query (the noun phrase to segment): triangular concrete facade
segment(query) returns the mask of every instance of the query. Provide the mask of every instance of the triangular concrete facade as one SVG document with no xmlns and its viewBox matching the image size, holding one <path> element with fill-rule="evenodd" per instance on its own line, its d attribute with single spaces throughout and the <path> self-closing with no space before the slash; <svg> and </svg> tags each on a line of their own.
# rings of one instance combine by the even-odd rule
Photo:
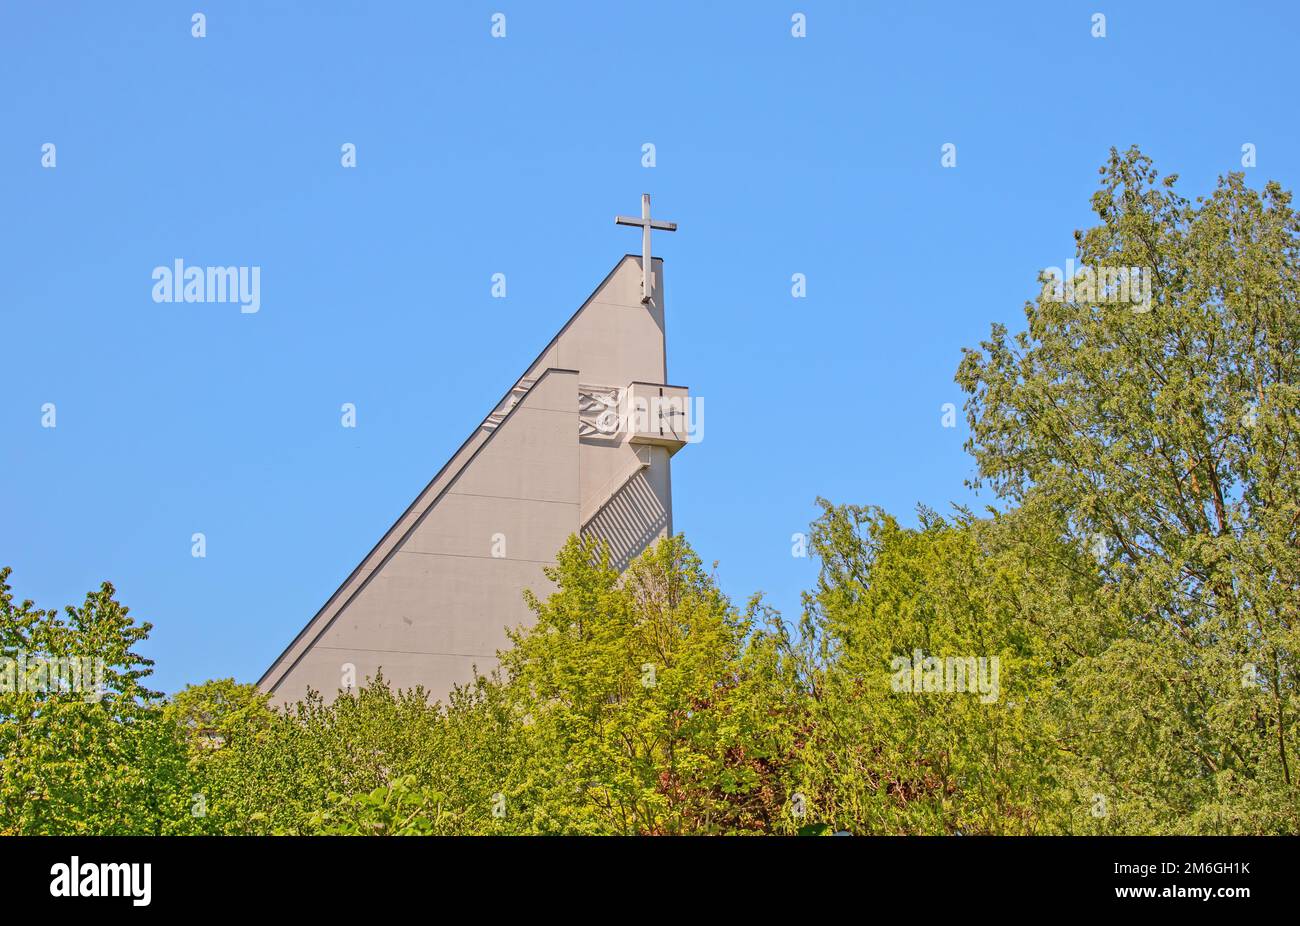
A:
<svg viewBox="0 0 1300 926">
<path fill-rule="evenodd" d="M 542 573 L 569 535 L 580 532 L 607 541 L 620 567 L 672 528 L 670 457 L 686 440 L 685 389 L 666 385 L 662 261 L 653 260 L 655 302 L 642 304 L 641 258 L 625 256 L 400 518 L 269 669 L 258 684 L 280 703 L 297 701 L 311 687 L 329 696 L 382 670 L 394 688 L 422 685 L 434 698 L 496 665 L 495 652 L 507 644 L 505 628 L 532 621 L 523 599 L 525 587 L 545 596 L 552 586 Z"/>
</svg>

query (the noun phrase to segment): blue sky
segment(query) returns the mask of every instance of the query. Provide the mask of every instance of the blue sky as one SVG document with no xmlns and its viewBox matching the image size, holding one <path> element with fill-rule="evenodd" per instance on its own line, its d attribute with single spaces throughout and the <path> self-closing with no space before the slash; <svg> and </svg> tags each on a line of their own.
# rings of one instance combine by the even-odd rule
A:
<svg viewBox="0 0 1300 926">
<path fill-rule="evenodd" d="M 341 2 L 5 3 L 0 8 L 0 563 L 14 566 L 15 593 L 48 607 L 76 601 L 106 578 L 154 633 L 141 651 L 158 662 L 154 683 L 167 692 L 212 677 L 256 680 L 624 252 L 639 250 L 639 234 L 612 223 L 651 192 L 656 214 L 681 226 L 655 243 L 665 261 L 670 377 L 706 400 L 706 438 L 674 458 L 674 520 L 738 602 L 757 590 L 792 618 L 817 563 L 791 557 L 791 537 L 815 516 L 814 498 L 881 505 L 911 520 L 914 506 L 971 502 L 965 425 L 941 427 L 941 404 L 962 401 L 952 378 L 963 346 L 975 346 L 995 320 L 1019 327 L 1040 267 L 1065 265 L 1109 146 L 1139 145 L 1190 194 L 1205 193 L 1256 144 L 1249 182 L 1297 186 L 1294 60 L 1300 8 L 1290 3 L 699 3 Z M 151 270 L 179 258 L 189 264 L 261 266 L 261 311 L 243 315 L 235 305 L 154 303 Z M 358 428 L 340 427 L 341 403 L 357 404 Z M 509 298 L 491 299 L 490 278 L 505 272 Z M 807 38 L 790 37 L 793 12 L 807 14 Z M 794 272 L 807 274 L 807 299 L 790 297 Z M 356 144 L 357 168 L 340 167 L 342 144 Z M 207 14 L 207 37 L 190 36 L 194 11 Z M 957 167 L 940 167 L 940 147 L 957 145 Z M 207 557 L 191 557 L 193 532 L 207 535 Z M 495 11 L 506 14 L 506 38 L 488 34 Z M 1092 38 L 1092 13 L 1106 14 L 1106 38 Z M 43 404 L 55 403 L 57 428 L 41 427 Z M 643 143 L 656 144 L 656 167 L 641 167 Z M 41 167 L 43 144 L 56 144 L 56 168 Z"/>
</svg>

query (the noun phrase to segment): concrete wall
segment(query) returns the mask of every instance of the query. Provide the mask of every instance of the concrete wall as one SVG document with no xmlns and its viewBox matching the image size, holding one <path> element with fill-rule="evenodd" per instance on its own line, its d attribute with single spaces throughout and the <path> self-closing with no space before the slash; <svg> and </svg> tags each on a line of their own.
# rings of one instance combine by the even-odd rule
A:
<svg viewBox="0 0 1300 926">
<path fill-rule="evenodd" d="M 621 567 L 656 538 L 671 532 L 671 485 L 668 449 L 634 445 L 618 435 L 579 436 L 579 396 L 593 387 L 625 388 L 632 382 L 665 382 L 662 263 L 655 261 L 657 305 L 642 305 L 640 259 L 629 255 L 620 262 L 477 429 L 259 682 L 279 703 L 298 701 L 310 686 L 330 697 L 346 683 L 345 668 L 352 665 L 358 685 L 381 669 L 394 687 L 422 685 L 434 697 L 444 698 L 453 685 L 496 666 L 495 652 L 506 645 L 505 628 L 532 621 L 522 596 L 525 587 L 545 596 L 551 585 L 542 572 L 569 535 L 579 531 L 608 541 Z"/>
</svg>

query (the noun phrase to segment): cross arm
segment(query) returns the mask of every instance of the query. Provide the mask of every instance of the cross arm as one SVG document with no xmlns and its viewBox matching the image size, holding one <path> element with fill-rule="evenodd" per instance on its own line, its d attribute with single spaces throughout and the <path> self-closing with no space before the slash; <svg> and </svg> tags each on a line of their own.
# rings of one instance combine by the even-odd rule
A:
<svg viewBox="0 0 1300 926">
<path fill-rule="evenodd" d="M 618 225 L 642 227 L 648 224 L 650 228 L 657 230 L 670 231 L 677 231 L 677 223 L 658 220 L 647 220 L 640 218 L 624 216 L 616 216 L 615 220 Z"/>
</svg>

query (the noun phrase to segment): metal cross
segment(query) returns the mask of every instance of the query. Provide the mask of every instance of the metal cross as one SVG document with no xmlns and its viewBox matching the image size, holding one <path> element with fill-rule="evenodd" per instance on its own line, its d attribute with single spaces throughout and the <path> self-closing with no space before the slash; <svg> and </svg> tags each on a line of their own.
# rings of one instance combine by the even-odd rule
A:
<svg viewBox="0 0 1300 926">
<path fill-rule="evenodd" d="M 652 302 L 653 273 L 651 255 L 651 230 L 676 231 L 677 227 L 676 223 L 650 219 L 650 194 L 642 194 L 641 218 L 622 216 L 616 216 L 616 225 L 641 226 L 643 234 L 643 292 L 642 303 L 646 304 Z"/>
</svg>

